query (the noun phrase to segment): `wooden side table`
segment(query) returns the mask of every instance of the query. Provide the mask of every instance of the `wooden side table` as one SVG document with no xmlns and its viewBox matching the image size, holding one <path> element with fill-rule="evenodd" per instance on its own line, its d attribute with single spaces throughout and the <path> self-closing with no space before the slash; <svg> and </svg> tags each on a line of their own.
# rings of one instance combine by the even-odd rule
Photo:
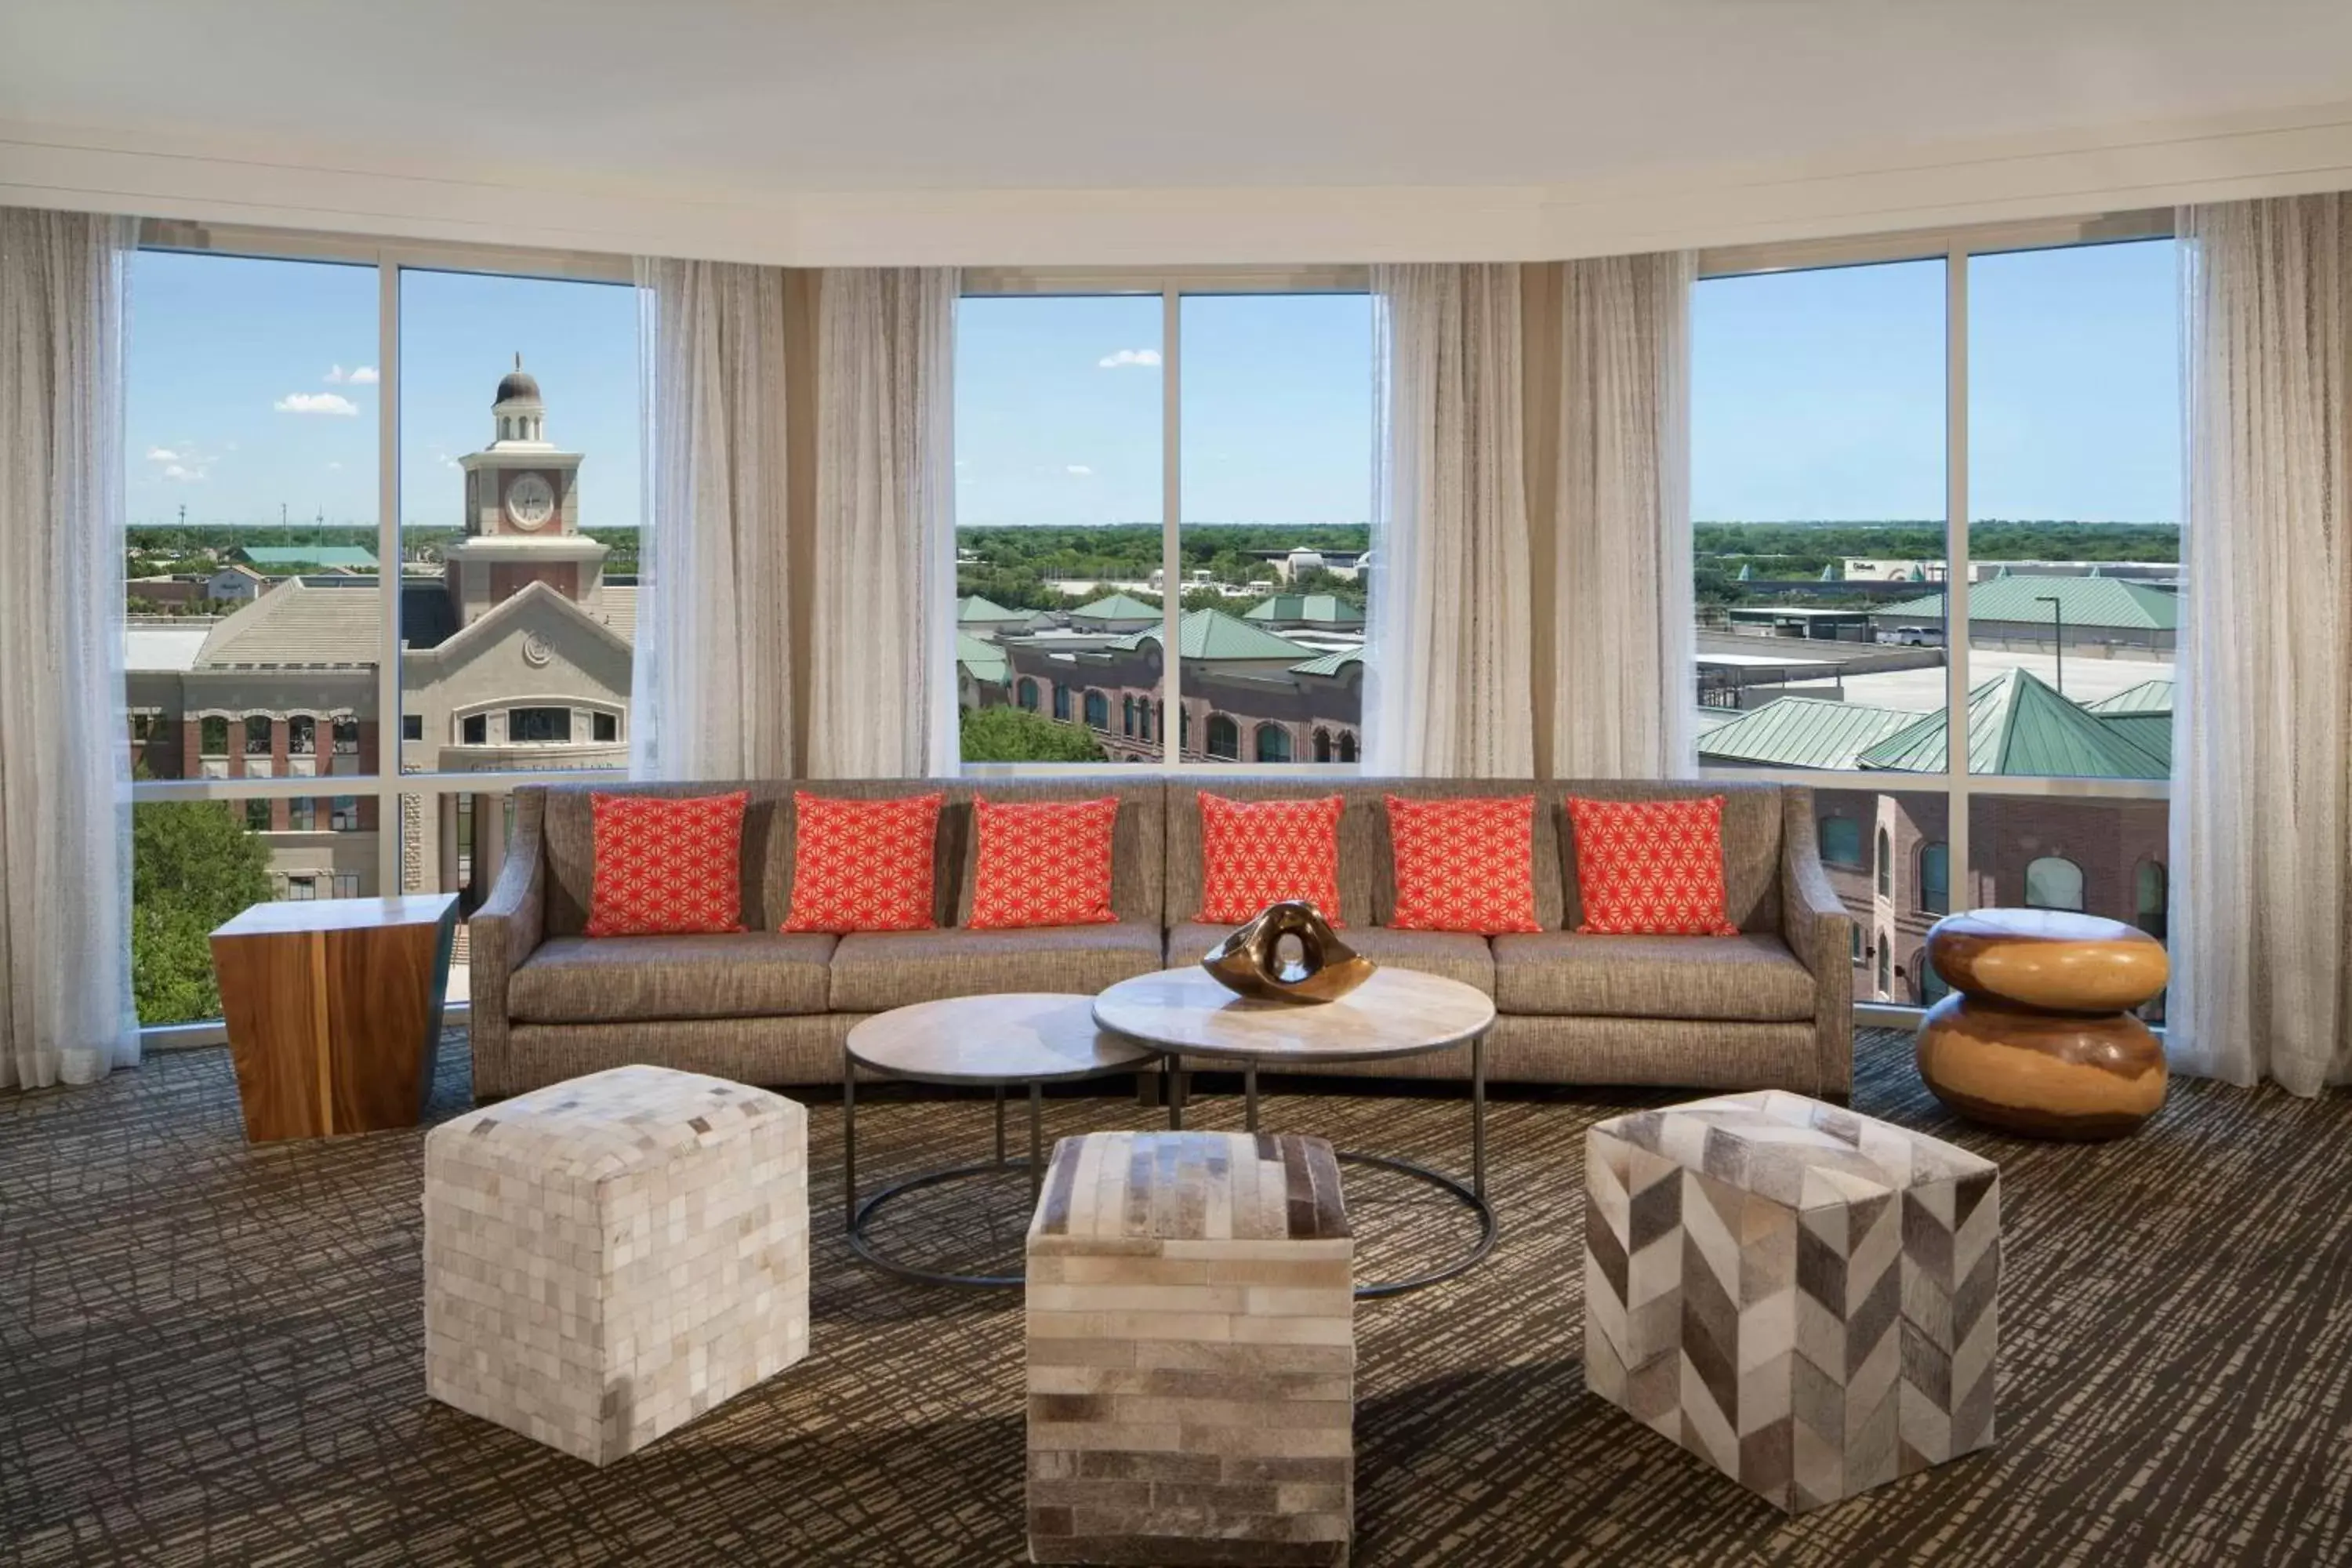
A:
<svg viewBox="0 0 2352 1568">
<path fill-rule="evenodd" d="M 457 910 L 456 893 L 383 898 L 290 901 L 257 904 L 212 932 L 211 944 L 249 1142 L 345 1134 L 415 1125 L 430 1098 Z"/>
</svg>

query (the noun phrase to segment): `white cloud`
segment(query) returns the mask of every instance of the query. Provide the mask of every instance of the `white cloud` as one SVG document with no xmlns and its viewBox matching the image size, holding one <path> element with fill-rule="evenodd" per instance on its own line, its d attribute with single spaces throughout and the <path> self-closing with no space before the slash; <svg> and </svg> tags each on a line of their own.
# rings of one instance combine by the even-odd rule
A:
<svg viewBox="0 0 2352 1568">
<path fill-rule="evenodd" d="M 1148 349 L 1121 349 L 1098 360 L 1098 367 L 1108 369 L 1128 366 L 1157 367 L 1162 363 L 1160 351 Z"/>
<path fill-rule="evenodd" d="M 331 384 L 373 385 L 379 382 L 379 374 L 375 367 L 365 365 L 357 366 L 347 372 L 338 363 L 331 366 L 323 380 Z"/>
<path fill-rule="evenodd" d="M 331 393 L 319 394 L 294 393 L 278 400 L 273 406 L 281 413 L 328 415 L 341 416 L 355 416 L 359 411 L 356 405 L 340 395 Z"/>
<path fill-rule="evenodd" d="M 330 460 L 325 466 L 329 471 L 340 471 L 343 466 L 340 460 Z"/>
<path fill-rule="evenodd" d="M 175 462 L 166 466 L 163 471 L 163 477 L 167 479 L 189 482 L 202 481 L 206 476 L 206 470 L 201 468 L 191 468 Z"/>
<path fill-rule="evenodd" d="M 146 459 L 151 462 L 173 463 L 180 459 L 180 454 L 169 448 L 158 447 L 150 449 L 146 455 Z"/>
<path fill-rule="evenodd" d="M 1066 470 L 1068 474 L 1079 476 L 1091 476 L 1094 471 L 1090 466 L 1073 464 L 1066 466 Z"/>
</svg>

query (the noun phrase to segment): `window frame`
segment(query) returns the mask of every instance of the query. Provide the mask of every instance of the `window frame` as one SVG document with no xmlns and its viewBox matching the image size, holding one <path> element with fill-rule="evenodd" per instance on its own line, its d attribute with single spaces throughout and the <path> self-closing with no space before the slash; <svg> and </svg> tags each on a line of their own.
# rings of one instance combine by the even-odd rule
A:
<svg viewBox="0 0 2352 1568">
<path fill-rule="evenodd" d="M 1938 258 L 1945 264 L 1945 506 L 1947 715 L 1965 714 L 1970 682 L 1970 637 L 1948 630 L 1970 626 L 1969 300 L 1969 263 L 1973 257 L 2178 237 L 2171 209 L 2147 210 L 1702 249 L 1696 263 L 1697 280 Z M 1947 903 L 1954 913 L 1979 907 L 1985 881 L 1972 874 L 1970 800 L 1979 795 L 2117 802 L 2172 800 L 2171 782 L 1972 773 L 1965 745 L 1948 745 L 1944 773 L 1890 774 L 1864 769 L 1760 768 L 1702 764 L 1697 771 L 1703 779 L 1775 783 L 1814 789 L 1939 795 L 1946 801 Z M 1902 1004 L 1857 1004 L 1857 1018 L 1915 1021 L 1921 1009 Z"/>
<path fill-rule="evenodd" d="M 339 235 L 233 224 L 150 218 L 141 222 L 138 249 L 262 260 L 303 261 L 370 268 L 377 273 L 377 555 L 379 562 L 399 562 L 402 503 L 399 411 L 401 399 L 401 279 L 404 270 L 427 270 L 635 287 L 634 261 L 626 255 Z M 317 738 L 322 773 L 329 758 L 347 758 L 352 771 L 333 770 L 332 789 L 352 801 L 352 826 L 313 831 L 363 832 L 361 802 L 375 801 L 375 885 L 382 893 L 403 889 L 404 795 L 420 796 L 429 813 L 445 798 L 503 796 L 519 787 L 614 779 L 612 768 L 538 768 L 495 773 L 400 772 L 404 719 L 400 689 L 399 574 L 382 573 L 378 585 L 375 710 L 378 731 L 375 768 L 359 772 L 355 751 L 337 751 L 331 729 Z M 320 776 L 204 776 L 131 781 L 132 804 L 205 799 L 226 801 L 321 796 Z M 226 1037 L 220 1019 L 142 1026 L 142 1040 L 162 1046 L 217 1044 Z M 183 720 L 198 722 L 199 761 L 218 763 L 237 752 L 242 737 L 230 731 L 220 752 L 203 751 L 201 724 L 223 710 L 192 704 Z M 455 1016 L 465 1016 L 467 1003 L 457 999 L 446 1005 Z"/>
<path fill-rule="evenodd" d="M 961 278 L 961 298 L 1158 296 L 1160 300 L 1162 510 L 1161 581 L 1164 585 L 1181 583 L 1181 301 L 1189 295 L 1371 294 L 1370 265 L 1269 265 L 1175 268 L 1056 267 L 966 268 Z M 1349 732 L 1358 737 L 1353 761 L 1270 763 L 1248 760 L 1186 759 L 1190 712 L 1181 705 L 1181 658 L 1164 656 L 1151 737 L 1160 752 L 1149 765 L 1155 771 L 1197 775 L 1263 775 L 1275 769 L 1285 778 L 1327 774 L 1350 778 L 1362 775 L 1360 737 L 1370 715 L 1360 712 Z M 961 762 L 961 776 L 1068 778 L 1094 773 L 1134 777 L 1136 763 Z M 1161 648 L 1178 649 L 1181 589 L 1162 593 Z M 1172 732 L 1164 722 L 1165 708 L 1172 702 L 1179 706 L 1180 722 Z M 1373 388 L 1367 384 L 1368 412 Z"/>
</svg>

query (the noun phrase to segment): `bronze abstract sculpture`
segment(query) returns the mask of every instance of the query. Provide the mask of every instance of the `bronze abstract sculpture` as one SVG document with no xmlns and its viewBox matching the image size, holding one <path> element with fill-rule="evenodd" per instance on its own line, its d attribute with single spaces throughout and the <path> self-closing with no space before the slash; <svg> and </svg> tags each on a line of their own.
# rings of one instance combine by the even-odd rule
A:
<svg viewBox="0 0 2352 1568">
<path fill-rule="evenodd" d="M 1270 905 L 1251 921 L 1230 934 L 1203 958 L 1202 966 L 1225 987 L 1245 997 L 1298 1003 L 1328 1003 L 1349 994 L 1370 976 L 1377 965 L 1344 944 L 1311 903 L 1286 900 Z M 1296 941 L 1298 955 L 1286 960 L 1281 950 L 1286 937 Z"/>
</svg>

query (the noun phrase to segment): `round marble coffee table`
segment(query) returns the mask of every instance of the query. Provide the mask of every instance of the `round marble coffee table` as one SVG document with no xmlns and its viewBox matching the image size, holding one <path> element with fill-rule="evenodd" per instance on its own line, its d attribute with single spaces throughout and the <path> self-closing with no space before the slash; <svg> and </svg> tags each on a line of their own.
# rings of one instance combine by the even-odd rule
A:
<svg viewBox="0 0 2352 1568">
<path fill-rule="evenodd" d="M 1468 1207 L 1479 1221 L 1479 1237 L 1467 1250 L 1433 1269 L 1401 1279 L 1358 1286 L 1358 1298 L 1392 1295 L 1451 1279 L 1480 1262 L 1495 1246 L 1499 1226 L 1485 1194 L 1485 1111 L 1483 1037 L 1496 1016 L 1492 1000 L 1472 985 L 1402 968 L 1382 968 L 1348 995 L 1326 1004 L 1275 1001 L 1239 997 L 1197 966 L 1166 971 L 1118 983 L 1095 998 L 1092 1016 L 1104 1028 L 1156 1048 L 1163 1058 L 1168 1079 L 1171 1127 L 1181 1128 L 1185 1089 L 1184 1057 L 1203 1058 L 1235 1063 L 1244 1073 L 1246 1128 L 1258 1131 L 1258 1070 L 1310 1074 L 1326 1064 L 1397 1059 L 1469 1046 L 1471 1072 L 1472 1171 L 1469 1184 L 1398 1157 L 1351 1151 L 1337 1152 L 1341 1161 L 1383 1169 L 1435 1186 Z"/>
<path fill-rule="evenodd" d="M 890 1272 L 920 1281 L 982 1288 L 1019 1287 L 1023 1276 L 959 1274 L 924 1268 L 887 1256 L 865 1233 L 877 1211 L 908 1192 L 958 1181 L 1026 1170 L 1034 1204 L 1045 1168 L 1042 1137 L 1043 1085 L 1151 1068 L 1158 1053 L 1101 1031 L 1091 1015 L 1092 999 L 1079 994 L 1003 994 L 945 999 L 900 1007 L 854 1025 L 845 1041 L 843 1087 L 845 1186 L 848 1240 L 856 1255 Z M 994 1153 L 989 1162 L 927 1171 L 892 1184 L 859 1202 L 856 1169 L 856 1075 L 860 1067 L 888 1077 L 933 1084 L 989 1087 L 994 1090 Z M 1028 1154 L 1025 1162 L 1006 1158 L 1006 1089 L 1024 1086 L 1028 1089 Z"/>
</svg>

